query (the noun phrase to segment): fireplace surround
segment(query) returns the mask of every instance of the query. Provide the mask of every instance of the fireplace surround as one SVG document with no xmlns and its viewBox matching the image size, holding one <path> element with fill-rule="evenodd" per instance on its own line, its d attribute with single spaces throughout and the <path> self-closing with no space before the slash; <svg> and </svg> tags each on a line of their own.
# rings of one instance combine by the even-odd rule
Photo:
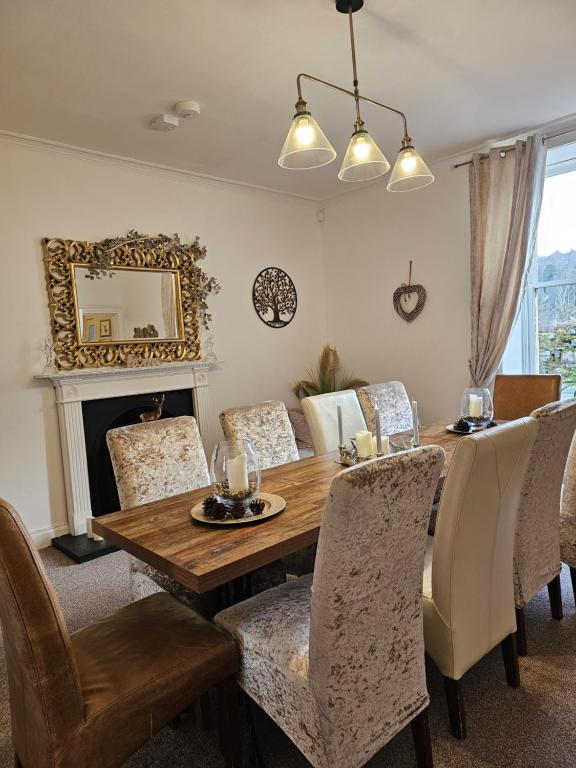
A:
<svg viewBox="0 0 576 768">
<path fill-rule="evenodd" d="M 72 536 L 80 536 L 86 533 L 86 519 L 93 517 L 84 426 L 83 408 L 91 401 L 138 395 L 149 395 L 144 401 L 143 411 L 150 407 L 153 394 L 187 390 L 191 393 L 193 414 L 196 418 L 201 436 L 205 436 L 208 428 L 210 408 L 209 395 L 209 373 L 219 363 L 198 361 L 194 362 L 177 362 L 142 368 L 103 368 L 68 371 L 47 370 L 35 378 L 50 381 L 55 389 L 66 494 L 69 531 Z"/>
</svg>

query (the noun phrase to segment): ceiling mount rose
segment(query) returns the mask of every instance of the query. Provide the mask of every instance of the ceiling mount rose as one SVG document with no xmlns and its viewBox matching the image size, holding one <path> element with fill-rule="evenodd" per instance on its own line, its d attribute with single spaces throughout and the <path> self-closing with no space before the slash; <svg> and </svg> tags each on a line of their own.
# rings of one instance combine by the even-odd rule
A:
<svg viewBox="0 0 576 768">
<path fill-rule="evenodd" d="M 350 10 L 353 14 L 354 13 L 362 8 L 364 4 L 364 0 L 336 0 L 336 9 L 341 13 L 348 14 Z"/>
<path fill-rule="evenodd" d="M 300 73 L 296 79 L 298 98 L 292 123 L 277 162 L 283 168 L 298 170 L 315 168 L 332 162 L 336 156 L 336 151 L 313 117 L 302 94 L 302 79 L 312 81 L 352 97 L 355 102 L 355 114 L 354 129 L 338 175 L 339 180 L 351 182 L 375 179 L 389 171 L 390 163 L 367 131 L 360 109 L 360 102 L 366 102 L 396 114 L 402 120 L 403 132 L 400 149 L 387 187 L 388 191 L 411 191 L 431 184 L 435 177 L 415 149 L 408 132 L 406 115 L 398 109 L 361 95 L 359 91 L 353 21 L 353 14 L 363 7 L 363 0 L 336 0 L 336 11 L 348 15 L 353 79 L 352 83 L 353 91 L 305 73 Z"/>
</svg>

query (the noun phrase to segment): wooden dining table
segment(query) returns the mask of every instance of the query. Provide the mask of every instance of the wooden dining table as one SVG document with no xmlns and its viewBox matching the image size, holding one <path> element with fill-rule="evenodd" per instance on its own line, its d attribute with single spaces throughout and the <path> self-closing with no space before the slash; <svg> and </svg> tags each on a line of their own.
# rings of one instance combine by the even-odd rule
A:
<svg viewBox="0 0 576 768">
<path fill-rule="evenodd" d="M 274 467 L 262 472 L 261 490 L 281 496 L 287 501 L 284 511 L 275 517 L 244 525 L 220 526 L 197 523 L 191 519 L 191 508 L 212 493 L 207 487 L 93 519 L 93 532 L 197 593 L 203 593 L 234 581 L 286 555 L 299 551 L 317 541 L 330 485 L 336 474 L 344 468 L 337 460 L 338 454 L 330 453 Z M 439 484 L 441 486 L 448 470 L 454 450 L 460 436 L 446 431 L 445 422 L 421 428 L 421 445 L 439 445 L 445 450 L 446 458 Z"/>
</svg>

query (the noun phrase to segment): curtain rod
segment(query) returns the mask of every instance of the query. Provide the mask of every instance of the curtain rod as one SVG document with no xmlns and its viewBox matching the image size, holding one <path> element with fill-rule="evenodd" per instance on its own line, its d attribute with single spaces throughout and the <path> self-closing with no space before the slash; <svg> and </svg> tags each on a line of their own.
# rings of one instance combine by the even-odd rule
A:
<svg viewBox="0 0 576 768">
<path fill-rule="evenodd" d="M 549 139 L 555 138 L 574 133 L 576 133 L 576 127 L 556 133 L 544 134 L 542 137 L 542 142 L 545 143 Z M 452 165 L 452 169 L 455 169 L 472 164 L 472 160 L 462 162 Z M 515 146 L 510 146 L 512 147 L 503 148 L 501 152 L 501 157 L 505 157 L 506 153 L 515 150 Z M 480 156 L 480 161 L 488 157 L 488 153 L 482 153 Z"/>
</svg>

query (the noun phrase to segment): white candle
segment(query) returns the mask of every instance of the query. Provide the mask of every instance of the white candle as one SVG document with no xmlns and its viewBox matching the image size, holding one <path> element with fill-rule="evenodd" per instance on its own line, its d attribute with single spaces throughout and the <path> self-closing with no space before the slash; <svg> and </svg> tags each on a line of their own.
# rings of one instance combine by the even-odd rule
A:
<svg viewBox="0 0 576 768">
<path fill-rule="evenodd" d="M 342 406 L 337 404 L 338 431 L 339 437 L 339 446 L 344 446 L 343 423 Z"/>
<path fill-rule="evenodd" d="M 359 458 L 367 458 L 373 455 L 372 433 L 366 430 L 363 430 L 356 433 L 356 442 L 357 454 Z"/>
<path fill-rule="evenodd" d="M 482 416 L 483 404 L 483 400 L 482 396 L 471 394 L 469 396 L 469 416 L 473 418 Z"/>
<path fill-rule="evenodd" d="M 376 432 L 376 453 L 381 455 L 382 451 L 382 441 L 381 426 L 379 408 L 376 407 L 375 410 Z"/>
<path fill-rule="evenodd" d="M 412 403 L 413 432 L 413 445 L 416 447 L 420 445 L 419 429 L 418 410 L 417 401 L 413 400 Z"/>
<path fill-rule="evenodd" d="M 385 435 L 383 436 L 382 437 L 382 444 L 381 451 L 383 455 L 388 455 L 390 452 L 390 447 L 389 436 Z"/>
<path fill-rule="evenodd" d="M 236 458 L 227 460 L 227 472 L 229 491 L 234 492 L 245 491 L 249 489 L 247 466 L 247 457 L 245 453 L 240 453 Z"/>
</svg>

